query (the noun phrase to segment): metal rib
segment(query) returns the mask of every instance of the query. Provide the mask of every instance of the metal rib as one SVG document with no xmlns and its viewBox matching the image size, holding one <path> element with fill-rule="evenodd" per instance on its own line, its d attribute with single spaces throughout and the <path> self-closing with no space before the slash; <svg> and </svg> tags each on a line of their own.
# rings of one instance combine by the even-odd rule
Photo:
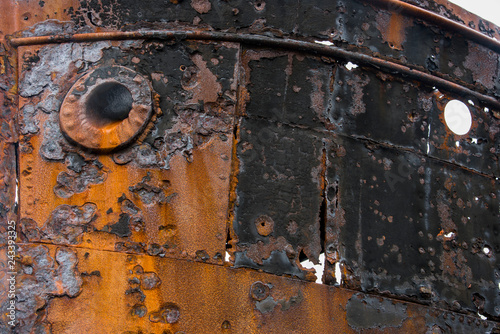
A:
<svg viewBox="0 0 500 334">
<path fill-rule="evenodd" d="M 70 42 L 82 42 L 106 40 L 142 39 L 183 40 L 209 40 L 231 42 L 287 49 L 310 53 L 353 61 L 361 64 L 373 66 L 379 69 L 392 73 L 399 73 L 407 78 L 419 81 L 425 84 L 462 95 L 476 98 L 480 101 L 495 108 L 500 109 L 500 102 L 491 96 L 485 95 L 461 85 L 434 75 L 414 69 L 408 66 L 356 52 L 350 51 L 334 46 L 326 46 L 318 43 L 284 38 L 278 38 L 259 35 L 205 31 L 192 31 L 154 30 L 156 31 L 114 32 L 104 32 L 68 35 L 61 35 L 15 38 L 11 38 L 10 42 L 14 47 L 29 45 Z"/>
</svg>

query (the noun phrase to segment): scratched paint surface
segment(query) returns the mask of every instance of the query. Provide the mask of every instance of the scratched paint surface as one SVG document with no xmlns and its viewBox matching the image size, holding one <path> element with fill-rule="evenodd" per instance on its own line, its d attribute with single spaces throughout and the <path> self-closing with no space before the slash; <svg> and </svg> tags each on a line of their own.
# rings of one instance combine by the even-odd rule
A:
<svg viewBox="0 0 500 334">
<path fill-rule="evenodd" d="M 110 1 L 61 3 L 53 2 L 5 2 L 0 7 L 20 13 L 3 21 L 1 57 L 2 145 L 0 200 L 2 259 L 5 259 L 5 223 L 14 218 L 18 227 L 17 333 L 215 333 L 301 333 L 305 332 L 388 333 L 494 333 L 499 331 L 499 200 L 499 110 L 471 96 L 443 89 L 396 71 L 389 72 L 364 61 L 351 68 L 348 58 L 332 58 L 305 50 L 279 48 L 280 40 L 322 41 L 366 57 L 380 58 L 454 83 L 488 97 L 498 97 L 498 50 L 426 19 L 411 17 L 401 4 L 381 1 L 309 1 L 289 2 L 192 0 L 156 2 Z M 86 91 L 103 82 L 116 82 L 119 68 L 138 75 L 133 80 L 149 86 L 133 96 L 151 106 L 151 118 L 140 124 L 141 133 L 116 150 L 88 150 L 77 142 L 89 134 L 78 130 L 76 137 L 64 135 L 60 125 L 70 90 L 87 98 Z M 42 36 L 140 31 L 207 31 L 269 36 L 275 39 L 275 47 L 239 42 L 158 38 L 51 43 L 9 47 L 4 35 L 30 39 Z M 443 1 L 407 1 L 466 25 L 472 30 L 498 38 L 498 28 Z M 457 98 L 467 104 L 473 120 L 471 130 L 461 137 L 448 130 L 443 114 L 447 102 Z M 307 259 L 317 263 L 320 253 L 326 253 L 324 285 L 314 284 L 315 272 L 300 263 Z M 89 111 L 86 118 L 109 137 L 115 120 L 101 120 Z M 0 329 L 6 332 L 6 294 L 3 288 Z M 19 181 L 19 206 L 16 212 L 14 198 L 16 173 Z M 99 80 L 78 85 L 79 79 L 93 76 Z"/>
</svg>

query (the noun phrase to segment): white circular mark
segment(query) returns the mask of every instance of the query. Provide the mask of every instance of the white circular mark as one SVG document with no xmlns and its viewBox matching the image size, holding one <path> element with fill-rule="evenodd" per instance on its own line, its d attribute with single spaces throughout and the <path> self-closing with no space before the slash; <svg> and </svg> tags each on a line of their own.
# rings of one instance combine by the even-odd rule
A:
<svg viewBox="0 0 500 334">
<path fill-rule="evenodd" d="M 472 117 L 469 109 L 466 104 L 458 100 L 450 100 L 445 107 L 444 116 L 446 124 L 450 130 L 454 133 L 458 135 L 464 135 L 468 133 L 472 125 Z"/>
</svg>

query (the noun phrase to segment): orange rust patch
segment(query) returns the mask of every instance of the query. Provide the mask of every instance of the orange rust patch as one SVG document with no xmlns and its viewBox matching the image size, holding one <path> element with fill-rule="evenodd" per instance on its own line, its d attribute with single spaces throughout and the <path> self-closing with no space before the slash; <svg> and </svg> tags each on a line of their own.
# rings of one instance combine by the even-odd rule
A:
<svg viewBox="0 0 500 334">
<path fill-rule="evenodd" d="M 381 11 L 377 15 L 376 20 L 376 24 L 378 28 L 382 35 L 382 38 L 388 43 L 391 48 L 398 50 L 403 50 L 403 44 L 406 38 L 406 28 L 411 27 L 411 22 L 409 18 L 400 14 L 394 13 L 389 13 Z"/>
<path fill-rule="evenodd" d="M 266 215 L 262 215 L 255 220 L 255 225 L 259 234 L 263 236 L 267 236 L 269 235 L 273 232 L 274 228 L 274 222 L 271 217 L 270 217 Z"/>
<path fill-rule="evenodd" d="M 196 54 L 191 58 L 197 67 L 197 72 L 191 75 L 196 76 L 189 81 L 193 82 L 188 86 L 183 86 L 183 88 L 193 93 L 192 97 L 187 103 L 196 103 L 200 100 L 204 101 L 205 103 L 210 102 L 216 102 L 219 95 L 222 89 L 221 84 L 217 81 L 217 77 L 207 68 L 207 63 L 203 59 L 200 54 Z M 195 82 L 191 81 L 195 80 Z"/>
<path fill-rule="evenodd" d="M 269 242 L 265 243 L 261 241 L 258 242 L 249 246 L 240 247 L 242 251 L 247 251 L 246 255 L 257 264 L 263 264 L 263 260 L 268 259 L 271 255 L 272 252 L 277 250 L 280 251 L 285 250 L 289 257 L 295 257 L 295 252 L 292 246 L 286 240 L 283 236 L 279 236 L 278 238 L 270 237 Z"/>
</svg>

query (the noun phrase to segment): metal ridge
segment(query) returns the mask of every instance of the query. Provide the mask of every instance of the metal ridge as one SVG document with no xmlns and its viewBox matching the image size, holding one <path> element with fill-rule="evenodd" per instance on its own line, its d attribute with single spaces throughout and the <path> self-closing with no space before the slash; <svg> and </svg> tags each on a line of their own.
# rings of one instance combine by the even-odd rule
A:
<svg viewBox="0 0 500 334">
<path fill-rule="evenodd" d="M 465 25 L 423 8 L 411 4 L 400 0 L 362 0 L 368 3 L 371 3 L 380 7 L 389 7 L 394 11 L 427 21 L 461 34 L 467 38 L 485 46 L 498 53 L 500 53 L 500 41 L 488 36 Z"/>
<path fill-rule="evenodd" d="M 278 38 L 259 35 L 208 31 L 178 30 L 153 30 L 151 31 L 141 31 L 125 32 L 121 31 L 88 33 L 68 35 L 57 35 L 13 38 L 9 40 L 13 47 L 42 44 L 72 42 L 83 42 L 109 40 L 141 39 L 184 40 L 209 40 L 229 42 L 233 42 L 278 48 L 291 49 L 299 51 L 314 53 L 320 55 L 334 57 L 367 65 L 392 73 L 396 72 L 408 78 L 419 81 L 425 84 L 463 95 L 475 97 L 481 102 L 500 110 L 500 101 L 490 96 L 478 92 L 449 80 L 401 64 L 364 54 L 347 50 L 336 46 L 326 46 L 318 43 L 286 38 Z"/>
</svg>

